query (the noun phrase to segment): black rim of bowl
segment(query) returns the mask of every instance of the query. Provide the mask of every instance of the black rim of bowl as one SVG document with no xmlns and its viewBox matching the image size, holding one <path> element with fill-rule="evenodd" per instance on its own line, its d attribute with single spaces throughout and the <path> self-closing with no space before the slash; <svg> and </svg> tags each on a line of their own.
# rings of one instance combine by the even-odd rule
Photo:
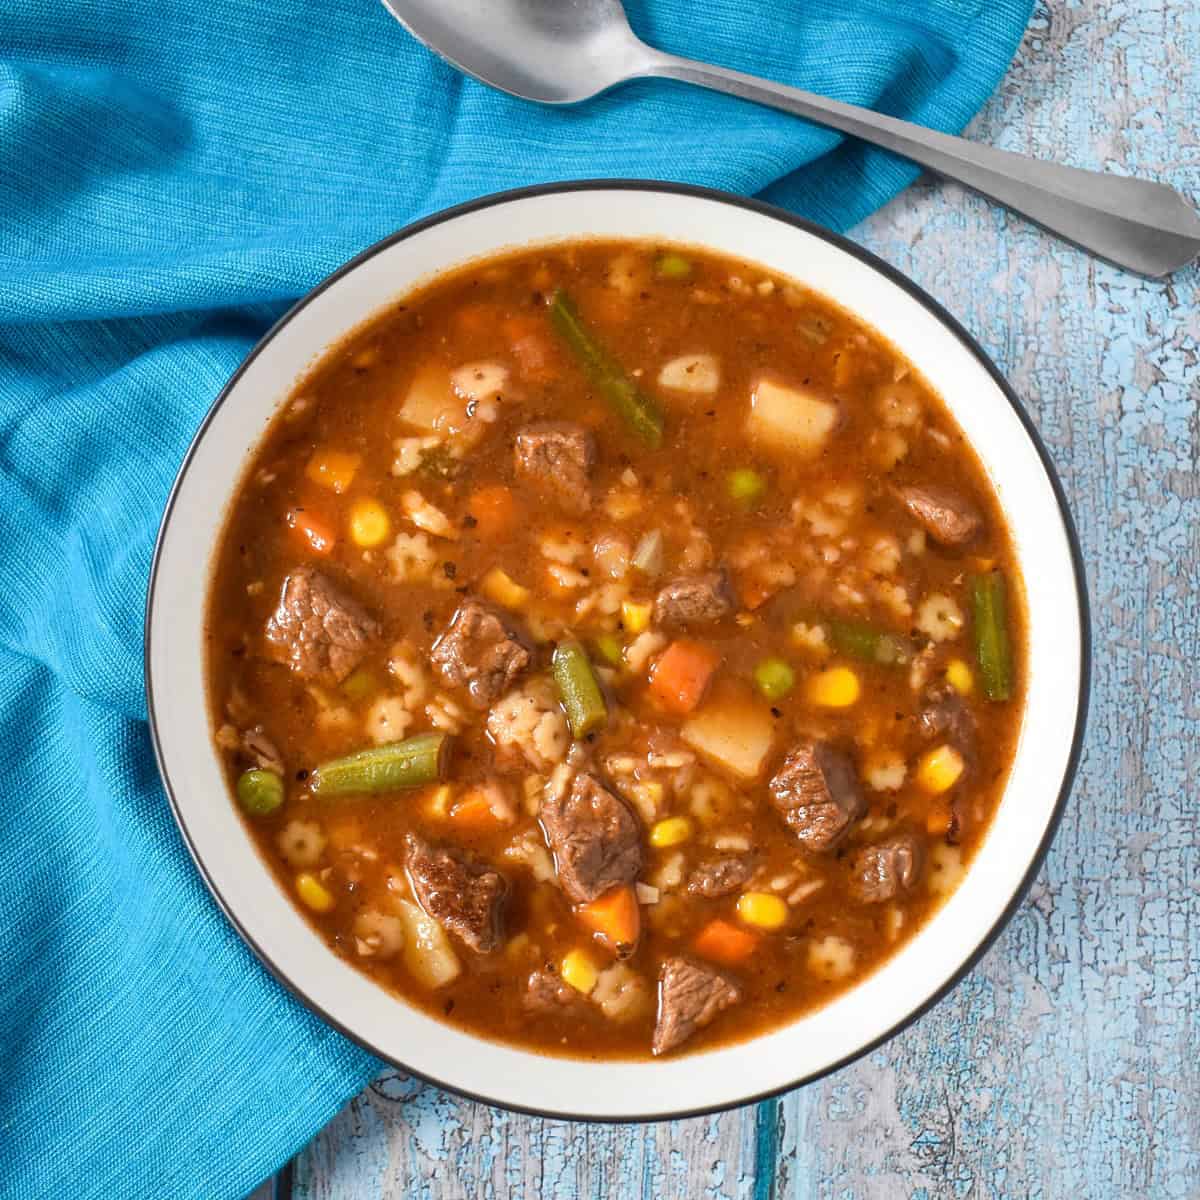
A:
<svg viewBox="0 0 1200 1200">
<path fill-rule="evenodd" d="M 552 183 L 493 193 L 443 210 L 412 223 L 373 244 L 332 273 L 292 306 L 265 334 L 235 371 L 211 406 L 189 446 L 172 487 L 157 536 L 151 566 L 144 625 L 144 670 L 149 725 L 159 774 L 187 849 L 213 898 L 237 932 L 275 979 L 322 1020 L 382 1061 L 428 1083 L 468 1099 L 511 1111 L 547 1118 L 600 1123 L 636 1123 L 703 1116 L 761 1102 L 816 1081 L 865 1056 L 912 1025 L 953 990 L 989 950 L 1026 897 L 1060 825 L 1080 762 L 1088 710 L 1092 664 L 1092 644 L 1088 596 L 1080 543 L 1063 488 L 1045 443 L 1010 385 L 972 335 L 928 293 L 883 260 L 844 237 L 775 206 L 711 188 L 650 180 L 613 178 Z M 463 1088 L 415 1070 L 344 1026 L 337 1018 L 314 1003 L 275 963 L 247 932 L 218 889 L 197 852 L 165 768 L 156 717 L 150 664 L 151 622 L 162 549 L 178 495 L 200 443 L 216 415 L 250 365 L 292 319 L 314 299 L 366 261 L 427 229 L 475 211 L 533 197 L 598 190 L 668 193 L 712 201 L 775 219 L 829 243 L 873 269 L 923 306 L 971 352 L 1009 402 L 1036 451 L 1053 492 L 1069 546 L 1075 582 L 1081 638 L 1080 682 L 1075 723 L 1068 760 L 1050 821 L 1027 870 L 996 922 L 951 976 L 920 1005 L 879 1036 L 818 1071 L 798 1077 L 781 1086 L 714 1105 L 632 1115 L 589 1114 L 521 1106 Z"/>
</svg>

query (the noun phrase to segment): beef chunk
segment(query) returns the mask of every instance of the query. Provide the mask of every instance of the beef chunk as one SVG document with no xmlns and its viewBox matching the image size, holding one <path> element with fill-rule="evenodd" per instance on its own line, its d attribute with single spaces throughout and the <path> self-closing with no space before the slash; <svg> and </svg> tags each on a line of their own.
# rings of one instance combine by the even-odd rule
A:
<svg viewBox="0 0 1200 1200">
<path fill-rule="evenodd" d="M 944 739 L 949 741 L 969 760 L 974 754 L 976 735 L 976 721 L 960 693 L 948 684 L 939 684 L 927 689 L 924 698 L 924 705 L 917 717 L 918 733 L 926 740 Z"/>
<path fill-rule="evenodd" d="M 568 793 L 543 802 L 540 812 L 540 820 L 548 843 L 554 855 L 559 881 L 564 891 L 573 902 L 591 902 L 615 886 L 632 884 L 643 866 L 643 852 L 638 821 L 623 800 L 611 793 L 590 774 L 580 772 Z"/>
<path fill-rule="evenodd" d="M 474 599 L 468 599 L 460 605 L 447 628 L 434 645 L 429 659 L 447 684 L 466 688 L 474 707 L 484 709 L 502 695 L 530 663 L 530 653 L 518 639 L 518 635 L 491 609 Z"/>
<path fill-rule="evenodd" d="M 949 547 L 962 546 L 975 537 L 982 525 L 982 517 L 971 502 L 950 488 L 935 484 L 903 486 L 896 489 L 897 498 L 936 542 Z"/>
<path fill-rule="evenodd" d="M 564 509 L 573 513 L 587 512 L 591 505 L 590 473 L 595 461 L 595 444 L 592 434 L 583 426 L 569 422 L 543 422 L 526 426 L 518 431 L 514 444 L 514 461 L 517 475 L 530 481 L 544 494 L 554 499 Z"/>
<path fill-rule="evenodd" d="M 722 897 L 736 891 L 751 878 L 756 868 L 756 863 L 750 855 L 726 857 L 708 860 L 693 870 L 688 880 L 687 889 L 691 894 L 712 898 Z"/>
<path fill-rule="evenodd" d="M 581 993 L 564 982 L 558 975 L 548 970 L 537 970 L 532 973 L 528 979 L 523 1000 L 524 1006 L 532 1012 L 541 1014 L 568 1013 L 581 999 Z"/>
<path fill-rule="evenodd" d="M 795 745 L 769 783 L 771 797 L 800 844 L 809 851 L 824 851 L 835 847 L 845 836 L 851 825 L 865 814 L 866 805 L 855 770 L 849 758 L 842 752 L 820 740 L 809 740 Z"/>
<path fill-rule="evenodd" d="M 851 864 L 851 887 L 859 899 L 867 903 L 884 902 L 912 889 L 920 875 L 924 858 L 923 844 L 912 834 L 902 834 L 886 841 L 866 847 L 855 855 Z"/>
<path fill-rule="evenodd" d="M 685 626 L 713 623 L 729 615 L 733 608 L 733 597 L 725 571 L 719 570 L 710 572 L 679 577 L 666 584 L 657 594 L 654 609 L 655 619 L 659 624 Z"/>
<path fill-rule="evenodd" d="M 381 633 L 381 626 L 363 607 L 340 591 L 323 575 L 310 566 L 303 566 L 290 573 L 284 581 L 278 606 L 268 621 L 265 633 L 269 655 L 277 661 L 284 662 L 301 678 L 339 683 L 351 673 L 367 653 L 370 645 Z"/>
<path fill-rule="evenodd" d="M 483 953 L 494 951 L 503 941 L 502 920 L 508 893 L 508 881 L 495 869 L 472 861 L 459 852 L 447 848 L 435 847 L 416 835 L 410 833 L 406 839 L 407 849 L 406 865 L 414 894 L 426 913 L 473 950 Z"/>
<path fill-rule="evenodd" d="M 656 1055 L 664 1054 L 686 1041 L 695 1031 L 708 1025 L 722 1012 L 741 1000 L 740 989 L 720 973 L 681 957 L 674 957 L 664 961 L 659 980 L 658 1012 L 651 1050 Z"/>
</svg>

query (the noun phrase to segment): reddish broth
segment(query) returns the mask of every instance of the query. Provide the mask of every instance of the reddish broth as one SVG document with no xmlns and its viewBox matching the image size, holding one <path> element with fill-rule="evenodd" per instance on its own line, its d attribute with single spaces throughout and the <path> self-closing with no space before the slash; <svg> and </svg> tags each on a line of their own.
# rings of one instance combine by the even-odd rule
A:
<svg viewBox="0 0 1200 1200">
<path fill-rule="evenodd" d="M 378 317 L 323 357 L 268 430 L 233 501 L 216 560 L 208 609 L 208 672 L 216 742 L 263 858 L 332 951 L 424 1010 L 486 1037 L 585 1058 L 636 1057 L 746 1038 L 793 1019 L 856 984 L 910 938 L 958 882 L 994 813 L 1013 757 L 1022 713 L 1025 643 L 1022 587 L 1004 517 L 979 461 L 937 396 L 885 340 L 829 301 L 761 268 L 688 247 L 581 241 L 493 258 L 447 274 Z M 314 795 L 314 780 L 352 779 L 328 760 L 440 730 L 453 737 L 402 768 L 442 775 L 418 787 Z M 564 326 L 564 294 L 574 306 L 585 347 Z M 646 430 L 656 411 L 664 417 L 660 447 Z M 567 715 L 597 728 L 572 739 Z"/>
</svg>

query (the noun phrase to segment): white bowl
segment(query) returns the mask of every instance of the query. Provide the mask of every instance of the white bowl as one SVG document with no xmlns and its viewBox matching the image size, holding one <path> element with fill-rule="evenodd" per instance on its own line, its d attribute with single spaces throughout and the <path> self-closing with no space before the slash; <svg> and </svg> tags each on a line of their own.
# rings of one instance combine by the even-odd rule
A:
<svg viewBox="0 0 1200 1200">
<path fill-rule="evenodd" d="M 1085 721 L 1090 655 L 1086 593 L 1078 546 L 1060 484 L 1030 421 L 994 366 L 959 325 L 913 284 L 850 242 L 765 205 L 711 191 L 650 182 L 596 181 L 535 188 L 488 197 L 425 219 L 368 249 L 306 296 L 262 340 L 218 397 L 187 454 L 166 509 L 153 564 L 146 621 L 146 678 L 150 718 L 159 766 L 181 830 L 215 898 L 264 964 L 308 1006 L 379 1057 L 455 1091 L 511 1108 L 581 1119 L 637 1120 L 684 1116 L 747 1102 L 816 1078 L 868 1051 L 921 1014 L 973 965 L 1017 907 L 1052 838 L 1074 775 Z M 856 313 L 895 344 L 940 393 L 980 456 L 1006 510 L 1027 589 L 1030 657 L 1027 705 L 1014 766 L 995 819 L 961 886 L 925 927 L 874 974 L 822 1009 L 751 1040 L 662 1061 L 591 1062 L 546 1056 L 482 1039 L 435 1020 L 388 993 L 330 952 L 273 881 L 235 811 L 208 731 L 203 625 L 210 566 L 229 500 L 270 416 L 316 357 L 377 311 L 444 269 L 502 249 L 585 236 L 634 237 L 692 243 L 757 262 L 809 285 Z"/>
</svg>

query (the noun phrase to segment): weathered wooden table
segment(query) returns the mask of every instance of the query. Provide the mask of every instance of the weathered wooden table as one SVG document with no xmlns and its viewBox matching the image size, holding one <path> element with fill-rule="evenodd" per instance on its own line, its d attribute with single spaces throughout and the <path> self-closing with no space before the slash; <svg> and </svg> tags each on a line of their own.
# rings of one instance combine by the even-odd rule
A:
<svg viewBox="0 0 1200 1200">
<path fill-rule="evenodd" d="M 388 1072 L 359 1097 L 295 1160 L 296 1200 L 480 1197 L 648 1198 L 883 1197 L 1197 1197 L 1200 1193 L 1200 876 L 1195 730 L 1200 711 L 1200 413 L 1200 272 L 1194 267 L 1168 282 L 1148 282 L 1093 261 L 954 188 L 930 185 L 912 189 L 852 235 L 911 276 L 961 318 L 1005 370 L 1034 415 L 1061 472 L 1079 524 L 1095 611 L 1095 690 L 1084 764 L 1062 830 L 1030 897 L 989 954 L 954 993 L 899 1038 L 820 1084 L 723 1116 L 642 1127 L 574 1125 L 505 1114 Z M 1042 0 L 1014 68 L 971 132 L 980 140 L 1085 166 L 1106 166 L 1164 178 L 1200 198 L 1200 8 L 1194 0 Z"/>
</svg>

